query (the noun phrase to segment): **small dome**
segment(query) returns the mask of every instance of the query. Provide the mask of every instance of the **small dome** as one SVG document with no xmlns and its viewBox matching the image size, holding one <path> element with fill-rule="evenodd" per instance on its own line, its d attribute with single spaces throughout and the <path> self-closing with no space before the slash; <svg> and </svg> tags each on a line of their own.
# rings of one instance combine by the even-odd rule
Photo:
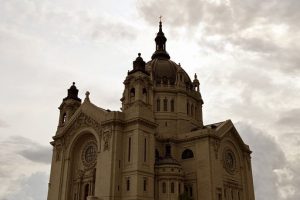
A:
<svg viewBox="0 0 300 200">
<path fill-rule="evenodd" d="M 160 83 L 173 85 L 176 83 L 178 77 L 181 81 L 182 81 L 186 83 L 191 84 L 191 80 L 187 73 L 181 68 L 182 67 L 169 59 L 157 58 L 155 58 L 147 63 L 146 66 L 147 71 L 150 73 L 152 72 L 154 81 L 157 83 Z M 176 76 L 179 72 L 179 77 Z"/>
</svg>

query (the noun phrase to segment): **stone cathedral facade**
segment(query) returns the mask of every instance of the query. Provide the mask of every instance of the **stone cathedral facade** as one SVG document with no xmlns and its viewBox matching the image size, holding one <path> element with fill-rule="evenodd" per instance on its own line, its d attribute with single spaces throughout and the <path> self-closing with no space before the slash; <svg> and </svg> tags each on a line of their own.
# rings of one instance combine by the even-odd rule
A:
<svg viewBox="0 0 300 200">
<path fill-rule="evenodd" d="M 78 91 L 74 82 L 59 108 L 60 114 L 57 131 L 51 143 L 53 147 L 53 154 L 48 194 L 48 200 L 176 200 L 180 199 L 203 200 L 254 200 L 254 194 L 250 150 L 239 135 L 232 122 L 228 120 L 208 125 L 203 124 L 202 110 L 203 102 L 200 90 L 200 84 L 196 75 L 191 79 L 182 66 L 171 60 L 166 50 L 166 38 L 162 30 L 162 24 L 160 21 L 159 30 L 155 39 L 156 49 L 149 62 L 145 63 L 139 53 L 124 81 L 124 91 L 121 99 L 122 105 L 121 111 L 110 111 L 97 106 L 90 101 L 88 91 L 83 102 L 78 96 Z"/>
</svg>

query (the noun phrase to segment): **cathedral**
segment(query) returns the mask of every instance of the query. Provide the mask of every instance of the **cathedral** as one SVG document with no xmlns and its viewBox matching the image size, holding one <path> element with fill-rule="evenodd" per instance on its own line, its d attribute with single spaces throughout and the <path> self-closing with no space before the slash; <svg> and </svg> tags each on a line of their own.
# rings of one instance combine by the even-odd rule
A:
<svg viewBox="0 0 300 200">
<path fill-rule="evenodd" d="M 203 101 L 200 90 L 200 83 L 195 73 L 193 81 L 182 67 L 171 59 L 166 49 L 166 38 L 162 30 L 162 24 L 160 20 L 159 29 L 155 39 L 155 50 L 150 61 L 145 62 L 139 53 L 124 81 L 124 89 L 121 99 L 122 106 L 121 111 L 112 111 L 101 108 L 92 103 L 87 92 L 83 102 L 78 96 L 78 90 L 74 82 L 59 107 L 60 114 L 57 130 L 52 142 L 53 152 L 48 193 L 48 200 L 255 200 L 254 193 L 250 151 L 249 146 L 245 144 L 233 124 L 230 120 L 204 125 L 202 109 Z"/>
</svg>

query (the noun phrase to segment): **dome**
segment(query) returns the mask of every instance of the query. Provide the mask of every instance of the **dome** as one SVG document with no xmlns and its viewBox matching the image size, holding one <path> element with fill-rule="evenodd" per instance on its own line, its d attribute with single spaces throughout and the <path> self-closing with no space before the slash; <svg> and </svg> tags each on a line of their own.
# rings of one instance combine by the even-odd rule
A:
<svg viewBox="0 0 300 200">
<path fill-rule="evenodd" d="M 152 73 L 153 78 L 154 82 L 159 84 L 160 83 L 174 85 L 176 82 L 178 77 L 181 81 L 182 81 L 186 83 L 191 84 L 191 80 L 187 73 L 181 68 L 180 64 L 177 64 L 173 61 L 169 59 L 159 58 L 155 58 L 150 61 L 146 64 L 146 68 L 149 73 Z"/>
</svg>

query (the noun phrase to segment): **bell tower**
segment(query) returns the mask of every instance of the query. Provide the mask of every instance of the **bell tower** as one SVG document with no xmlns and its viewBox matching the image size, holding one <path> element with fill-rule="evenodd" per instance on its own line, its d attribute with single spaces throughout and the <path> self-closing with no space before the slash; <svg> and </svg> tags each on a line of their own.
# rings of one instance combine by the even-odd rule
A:
<svg viewBox="0 0 300 200">
<path fill-rule="evenodd" d="M 146 105 L 149 109 L 152 105 L 153 101 L 153 95 L 152 82 L 150 78 L 150 74 L 146 71 L 145 67 L 145 63 L 139 52 L 138 56 L 134 62 L 133 60 L 133 68 L 130 72 L 129 70 L 125 82 L 124 80 L 125 89 L 123 95 L 121 99 L 122 103 L 122 110 L 124 111 L 133 105 L 138 103 Z"/>
<path fill-rule="evenodd" d="M 155 121 L 152 108 L 153 100 L 153 85 L 149 74 L 145 69 L 145 63 L 142 58 L 140 52 L 134 62 L 133 60 L 133 68 L 128 74 L 124 82 L 125 88 L 122 99 L 122 110 L 124 113 L 124 120 L 123 147 L 123 166 L 122 177 L 125 188 L 123 188 L 122 193 L 123 199 L 135 199 L 154 200 L 154 159 L 155 133 L 157 125 Z"/>
<path fill-rule="evenodd" d="M 72 85 L 68 90 L 67 98 L 66 96 L 63 100 L 63 101 L 59 107 L 60 113 L 59 119 L 58 128 L 59 129 L 65 125 L 65 124 L 72 116 L 79 107 L 81 104 L 81 100 L 78 96 L 78 90 L 75 85 L 75 83 L 74 81 Z"/>
</svg>

